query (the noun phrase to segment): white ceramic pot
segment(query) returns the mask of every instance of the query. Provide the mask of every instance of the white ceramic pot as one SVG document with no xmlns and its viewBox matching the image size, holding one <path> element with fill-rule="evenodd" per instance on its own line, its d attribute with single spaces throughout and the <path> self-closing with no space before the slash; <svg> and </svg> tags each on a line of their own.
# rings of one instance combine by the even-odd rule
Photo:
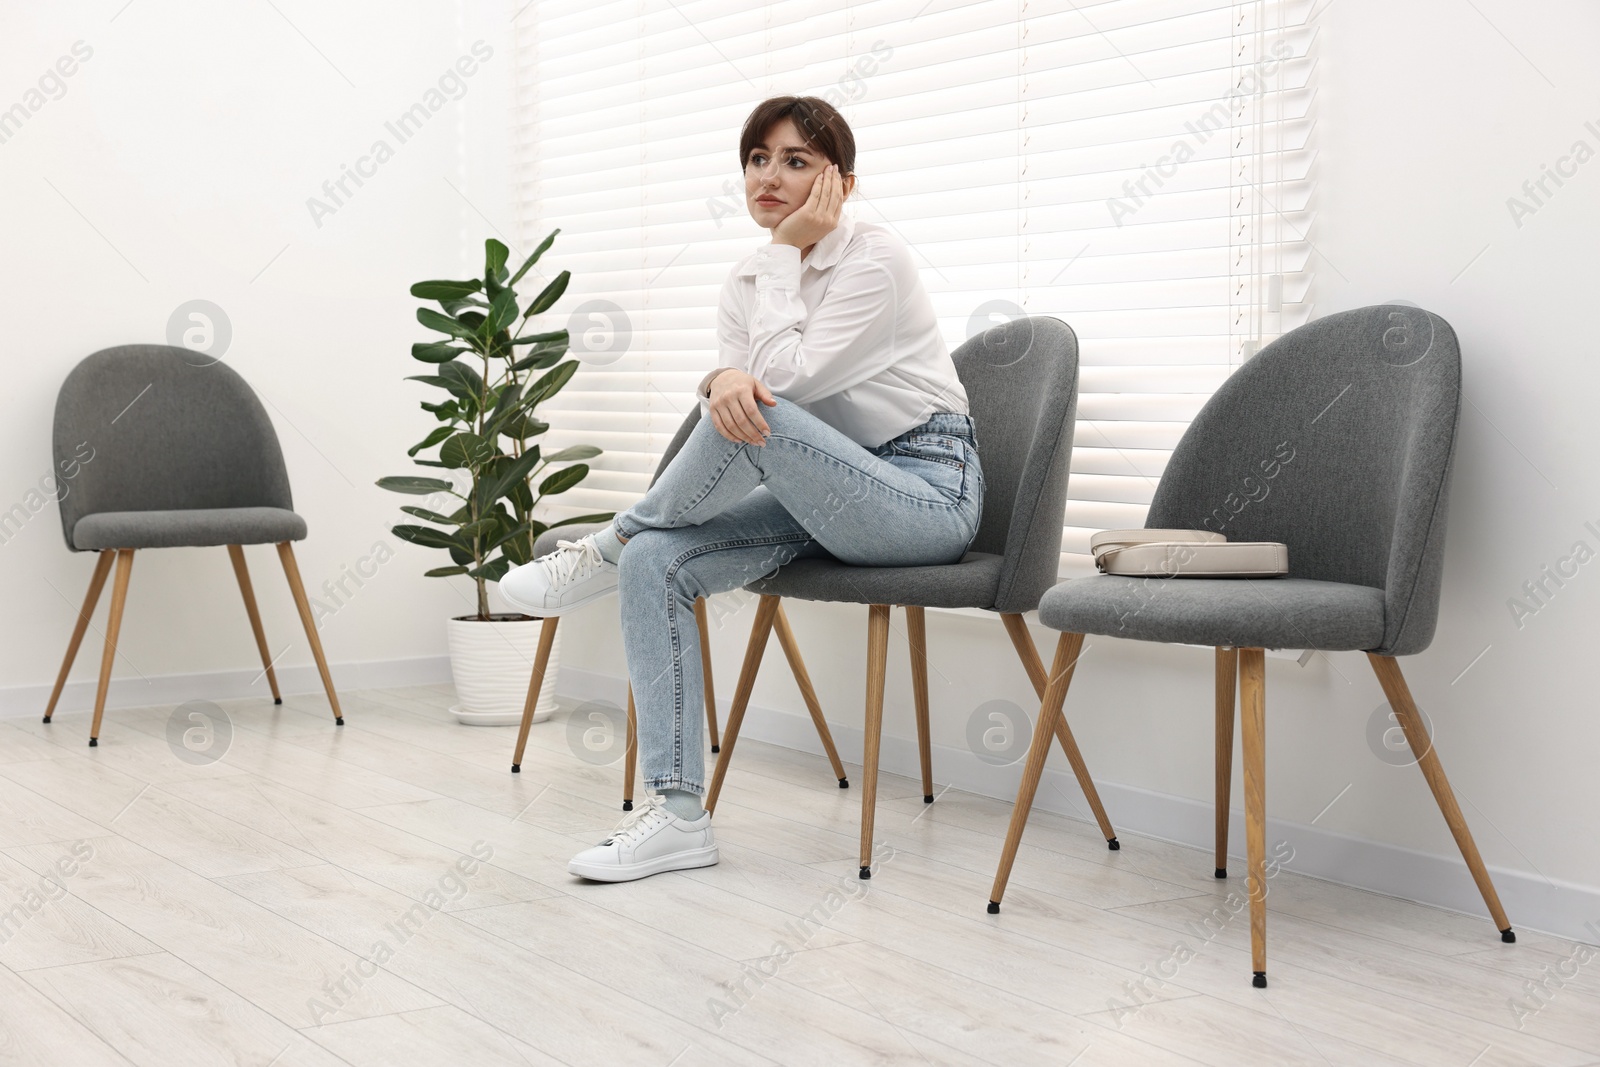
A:
<svg viewBox="0 0 1600 1067">
<path fill-rule="evenodd" d="M 447 620 L 448 645 L 458 704 L 450 710 L 460 723 L 472 725 L 516 725 L 520 723 L 544 619 L 521 616 L 497 616 L 491 622 L 455 618 Z M 558 670 L 561 636 L 558 628 L 533 718 L 534 723 L 548 719 L 556 709 L 554 686 Z"/>
</svg>

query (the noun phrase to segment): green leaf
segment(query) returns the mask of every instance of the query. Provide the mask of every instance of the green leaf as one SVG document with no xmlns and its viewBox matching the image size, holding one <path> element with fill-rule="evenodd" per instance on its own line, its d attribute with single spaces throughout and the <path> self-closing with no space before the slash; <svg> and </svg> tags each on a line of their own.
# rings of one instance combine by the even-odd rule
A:
<svg viewBox="0 0 1600 1067">
<path fill-rule="evenodd" d="M 579 463 L 550 475 L 541 482 L 539 489 L 541 495 L 560 494 L 580 483 L 590 470 L 587 464 Z"/>
<path fill-rule="evenodd" d="M 408 542 L 424 547 L 469 550 L 471 547 L 458 540 L 453 534 L 427 527 L 414 525 L 398 525 L 392 528 L 394 535 Z"/>
<path fill-rule="evenodd" d="M 541 344 L 556 342 L 569 343 L 570 339 L 569 331 L 563 330 L 523 336 L 519 337 L 512 342 L 514 345 Z"/>
<path fill-rule="evenodd" d="M 457 403 L 452 400 L 436 403 L 424 401 L 420 403 L 421 408 L 434 414 L 442 421 L 452 420 L 460 417 Z"/>
<path fill-rule="evenodd" d="M 512 382 L 501 389 L 496 405 L 484 427 L 484 435 L 491 439 L 501 431 L 501 425 L 517 414 L 521 395 L 522 383 Z"/>
<path fill-rule="evenodd" d="M 379 487 L 392 491 L 412 495 L 427 495 L 435 492 L 453 490 L 453 483 L 445 480 L 415 476 L 391 476 L 378 479 L 376 483 Z"/>
<path fill-rule="evenodd" d="M 413 506 L 402 506 L 399 510 L 410 515 L 443 525 L 458 525 L 456 520 L 424 508 Z"/>
<path fill-rule="evenodd" d="M 472 340 L 478 341 L 478 332 L 486 317 L 480 311 L 463 311 L 456 317 L 459 323 L 472 331 Z"/>
<path fill-rule="evenodd" d="M 450 436 L 452 429 L 448 426 L 442 426 L 436 428 L 426 437 L 408 450 L 408 456 L 415 457 L 421 451 L 436 444 Z"/>
<path fill-rule="evenodd" d="M 458 535 L 464 539 L 470 540 L 494 534 L 499 528 L 498 518 L 492 515 L 460 527 Z"/>
<path fill-rule="evenodd" d="M 519 414 L 507 420 L 505 424 L 499 428 L 499 433 L 516 441 L 525 441 L 529 438 L 547 432 L 550 424 L 523 414 Z"/>
<path fill-rule="evenodd" d="M 565 291 L 570 280 L 570 271 L 564 270 L 551 282 L 529 306 L 524 315 L 525 319 L 549 310 Z"/>
<path fill-rule="evenodd" d="M 491 280 L 495 282 L 504 283 L 506 279 L 505 265 L 510 251 L 505 244 L 494 238 L 489 238 L 485 243 L 485 276 L 486 282 Z"/>
<path fill-rule="evenodd" d="M 553 464 L 593 458 L 602 454 L 602 450 L 596 446 L 586 445 L 575 445 L 561 450 L 546 457 L 546 461 Z"/>
<path fill-rule="evenodd" d="M 525 390 L 523 400 L 523 407 L 528 408 L 554 395 L 564 387 L 579 367 L 577 360 L 569 360 L 558 365 L 543 375 Z"/>
<path fill-rule="evenodd" d="M 531 530 L 531 524 L 523 523 L 503 532 L 488 545 L 487 551 L 493 551 L 510 541 L 526 534 Z"/>
<path fill-rule="evenodd" d="M 433 363 L 443 363 L 451 361 L 464 352 L 470 351 L 470 349 L 452 346 L 449 342 L 432 342 L 422 343 L 418 342 L 412 345 L 411 353 L 414 358 L 424 362 Z"/>
<path fill-rule="evenodd" d="M 511 567 L 510 561 L 501 557 L 475 570 L 468 570 L 468 575 L 476 579 L 481 578 L 488 581 L 499 581 Z"/>
<path fill-rule="evenodd" d="M 557 234 L 561 231 L 557 228 L 551 232 L 522 265 L 507 284 L 514 287 L 541 256 L 546 251 L 551 247 Z"/>
<path fill-rule="evenodd" d="M 475 334 L 471 328 L 454 318 L 428 308 L 417 308 L 416 313 L 417 321 L 427 328 L 469 341 L 475 339 Z"/>
<path fill-rule="evenodd" d="M 485 321 L 479 328 L 479 337 L 487 341 L 516 321 L 518 312 L 515 292 L 509 289 L 505 289 L 495 296 Z"/>
<path fill-rule="evenodd" d="M 481 281 L 475 279 L 467 281 L 443 280 L 434 280 L 419 282 L 411 286 L 410 293 L 413 297 L 443 301 L 462 298 L 479 291 L 482 287 Z"/>
<path fill-rule="evenodd" d="M 427 577 L 441 577 L 467 574 L 467 567 L 460 565 L 430 569 L 423 574 Z"/>
<path fill-rule="evenodd" d="M 469 549 L 453 546 L 449 546 L 449 552 L 451 557 L 456 564 L 461 565 L 464 569 L 476 563 L 475 558 Z"/>
<path fill-rule="evenodd" d="M 476 469 L 494 458 L 494 450 L 487 441 L 475 434 L 467 433 L 459 433 L 454 435 L 439 448 L 439 459 L 448 466 Z"/>
<path fill-rule="evenodd" d="M 480 483 L 479 498 L 480 507 L 501 499 L 512 485 L 527 478 L 529 474 L 540 462 L 540 449 L 535 445 L 520 456 L 511 461 L 497 477 Z"/>
<path fill-rule="evenodd" d="M 526 370 L 544 370 L 556 364 L 566 354 L 567 346 L 563 345 L 547 349 L 537 349 L 516 362 L 511 368 L 511 373 L 519 373 Z"/>
<path fill-rule="evenodd" d="M 446 313 L 455 317 L 470 308 L 482 308 L 486 309 L 491 305 L 486 301 L 475 296 L 462 298 L 457 300 L 444 300 L 440 302 Z"/>
<path fill-rule="evenodd" d="M 407 380 L 415 380 L 447 389 L 455 396 L 469 402 L 470 409 L 475 410 L 483 388 L 482 379 L 474 369 L 459 361 L 441 364 L 439 375 L 429 375 L 409 376 Z"/>
<path fill-rule="evenodd" d="M 615 517 L 615 512 L 609 513 L 598 513 L 573 517 L 550 524 L 549 529 L 578 524 L 586 524 L 604 522 L 608 522 Z"/>
</svg>

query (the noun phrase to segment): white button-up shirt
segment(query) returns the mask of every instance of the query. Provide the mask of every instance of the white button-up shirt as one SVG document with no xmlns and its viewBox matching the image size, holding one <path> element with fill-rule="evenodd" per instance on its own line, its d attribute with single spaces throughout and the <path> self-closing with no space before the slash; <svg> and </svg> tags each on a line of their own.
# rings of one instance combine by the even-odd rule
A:
<svg viewBox="0 0 1600 1067">
<path fill-rule="evenodd" d="M 761 380 L 774 395 L 794 402 L 865 447 L 876 446 L 924 422 L 934 412 L 968 413 L 968 399 L 938 328 L 932 306 L 906 245 L 887 227 L 855 219 L 846 211 L 835 228 L 820 239 L 802 261 L 800 248 L 779 244 L 764 244 L 734 267 L 722 288 L 718 313 L 719 368 L 736 368 Z M 700 386 L 702 417 L 709 417 L 706 376 Z"/>
</svg>

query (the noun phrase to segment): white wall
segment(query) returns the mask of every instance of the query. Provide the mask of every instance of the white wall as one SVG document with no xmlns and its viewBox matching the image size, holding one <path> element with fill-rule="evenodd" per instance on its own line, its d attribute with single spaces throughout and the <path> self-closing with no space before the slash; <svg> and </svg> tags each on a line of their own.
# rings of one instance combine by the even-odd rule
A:
<svg viewBox="0 0 1600 1067">
<path fill-rule="evenodd" d="M 106 344 L 161 340 L 172 308 L 199 296 L 225 307 L 235 330 L 228 358 L 270 403 L 311 536 L 300 552 L 313 587 L 384 539 L 398 500 L 370 483 L 407 468 L 402 451 L 427 429 L 409 367 L 411 280 L 469 269 L 463 251 L 495 229 L 511 233 L 505 123 L 510 53 L 507 13 L 364 4 L 355 12 L 282 1 L 274 8 L 109 2 L 84 15 L 12 6 L 0 52 L 2 107 L 81 38 L 95 54 L 0 152 L 0 287 L 10 307 L 7 416 L 0 424 L 0 507 L 20 499 L 50 466 L 49 427 L 55 389 L 76 359 Z M 1592 62 L 1600 12 L 1576 0 L 1534 8 L 1504 2 L 1333 0 L 1322 17 L 1316 265 L 1319 314 L 1399 297 L 1443 314 L 1463 340 L 1467 384 L 1439 633 L 1432 648 L 1404 665 L 1515 924 L 1573 933 L 1600 916 L 1600 855 L 1592 833 L 1600 800 L 1592 672 L 1600 562 L 1586 565 L 1519 627 L 1506 602 L 1581 539 L 1600 552 L 1600 495 L 1587 414 L 1600 374 L 1590 357 L 1600 160 L 1590 161 L 1518 227 L 1505 202 L 1582 140 L 1600 151 L 1600 76 Z M 1482 913 L 1419 772 L 1380 761 L 1366 735 L 1383 695 L 1360 654 L 1335 654 L 1307 664 L 1269 658 L 1269 805 L 1302 870 Z M 1067 711 L 1118 825 L 1202 844 L 1210 837 L 1210 653 L 1093 638 Z M 137 562 L 116 697 L 138 704 L 140 677 L 248 670 L 255 657 L 222 552 L 152 552 Z M 92 561 L 64 551 L 53 507 L 0 548 L 0 708 L 29 712 L 50 681 Z M 1003 698 L 1032 713 L 1037 704 L 997 620 L 931 613 L 929 631 L 938 779 L 1009 798 L 1018 769 L 981 765 L 967 749 L 966 726 L 980 704 Z M 376 685 L 443 654 L 442 618 L 464 605 L 464 589 L 419 577 L 431 554 L 395 543 L 398 555 L 322 630 L 333 660 L 381 666 L 345 676 Z M 496 49 L 461 102 L 448 105 L 343 209 L 316 228 L 304 204 L 479 37 Z M 858 753 L 866 610 L 798 603 L 788 608 L 843 748 Z M 615 615 L 596 610 L 565 621 L 563 692 L 621 699 L 623 669 Z M 773 644 L 746 733 L 811 746 L 799 697 Z M 902 616 L 895 614 L 884 766 L 915 770 Z M 731 696 L 751 611 L 726 618 L 713 639 L 718 693 Z M 269 632 L 287 642 L 297 629 L 268 552 L 253 551 Z M 1065 777 L 1040 804 L 1071 813 L 1078 796 Z M 1033 627 L 1047 662 L 1056 634 Z M 309 663 L 299 640 L 283 664 Z M 75 677 L 92 677 L 93 651 Z"/>
<path fill-rule="evenodd" d="M 222 307 L 233 334 L 223 358 L 249 381 L 268 406 L 286 455 L 297 510 L 307 518 L 311 536 L 298 548 L 301 571 L 313 595 L 385 540 L 398 553 L 352 596 L 334 601 L 321 638 L 332 661 L 406 664 L 442 654 L 444 616 L 459 613 L 468 590 L 419 575 L 441 561 L 389 534 L 404 499 L 373 486 L 378 476 L 415 472 L 404 451 L 435 424 L 416 404 L 435 391 L 402 379 L 422 368 L 409 357 L 409 343 L 428 336 L 413 318 L 412 281 L 480 272 L 482 239 L 513 234 L 508 181 L 509 7 L 503 5 L 136 2 L 5 6 L 0 44 L 0 108 L 43 103 L 0 147 L 0 285 L 9 313 L 5 418 L 0 421 L 0 510 L 22 501 L 51 468 L 50 431 L 56 390 L 75 362 L 104 346 L 165 340 L 170 313 L 196 297 Z M 199 549 L 141 553 L 136 559 L 112 701 L 127 706 L 179 693 L 163 676 L 229 671 L 211 683 L 218 696 L 242 691 L 260 669 L 225 552 Z M 33 715 L 54 674 L 94 557 L 66 552 L 53 502 L 0 545 L 1 707 Z M 279 664 L 289 683 L 312 680 L 309 654 L 273 550 L 247 549 L 274 653 L 294 643 Z M 480 39 L 493 53 L 476 70 L 405 144 L 384 127 L 414 104 Z M 381 140 L 395 151 L 333 214 L 314 219 L 307 202 Z M 79 41 L 92 53 L 71 76 L 31 100 L 24 93 Z M 92 680 L 100 658 L 91 635 L 73 677 Z"/>
</svg>

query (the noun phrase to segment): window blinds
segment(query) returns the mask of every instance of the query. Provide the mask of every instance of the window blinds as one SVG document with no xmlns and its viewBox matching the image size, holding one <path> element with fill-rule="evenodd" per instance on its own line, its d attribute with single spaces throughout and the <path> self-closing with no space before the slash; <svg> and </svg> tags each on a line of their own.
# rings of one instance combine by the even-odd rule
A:
<svg viewBox="0 0 1600 1067">
<path fill-rule="evenodd" d="M 818 95 L 838 106 L 856 133 L 858 187 L 847 209 L 894 229 L 912 249 L 951 350 L 972 334 L 1021 315 L 1056 315 L 1077 331 L 1081 350 L 1079 409 L 1063 543 L 1062 576 L 1091 572 L 1087 537 L 1097 529 L 1139 526 L 1172 447 L 1215 387 L 1265 342 L 1310 318 L 1314 37 L 1309 0 L 1114 0 L 1034 3 L 1021 0 L 808 0 L 807 4 L 693 0 L 535 0 L 517 18 L 516 148 L 519 239 L 530 248 L 555 226 L 563 231 L 542 266 L 574 272 L 562 306 L 581 370 L 543 409 L 551 448 L 588 442 L 604 449 L 588 479 L 551 508 L 552 517 L 626 507 L 644 491 L 661 453 L 693 403 L 693 386 L 716 361 L 715 304 L 730 266 L 768 237 L 747 215 L 736 144 L 743 120 L 759 100 L 781 94 Z"/>
</svg>

